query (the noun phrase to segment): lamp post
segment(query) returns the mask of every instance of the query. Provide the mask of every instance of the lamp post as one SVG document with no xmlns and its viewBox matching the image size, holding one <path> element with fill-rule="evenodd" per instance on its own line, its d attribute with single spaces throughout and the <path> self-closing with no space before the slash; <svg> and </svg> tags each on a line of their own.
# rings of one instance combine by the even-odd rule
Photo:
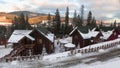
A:
<svg viewBox="0 0 120 68">
<path fill-rule="evenodd" d="M 5 34 L 4 36 L 5 48 L 7 48 L 7 44 L 6 46 L 7 43 L 7 40 L 6 39 L 7 35 Z"/>
<path fill-rule="evenodd" d="M 7 36 L 8 30 L 8 26 L 5 26 L 5 33 L 4 38 L 5 48 L 7 48 Z"/>
</svg>

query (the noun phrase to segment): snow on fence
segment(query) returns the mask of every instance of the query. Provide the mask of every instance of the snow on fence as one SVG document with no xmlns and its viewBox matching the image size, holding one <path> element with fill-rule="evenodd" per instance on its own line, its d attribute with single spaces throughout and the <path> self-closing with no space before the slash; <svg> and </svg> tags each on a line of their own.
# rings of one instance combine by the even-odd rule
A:
<svg viewBox="0 0 120 68">
<path fill-rule="evenodd" d="M 101 49 L 106 49 L 116 47 L 119 45 L 120 45 L 120 39 L 116 39 L 114 40 L 103 42 L 96 44 L 90 45 L 80 49 L 77 49 L 65 52 L 56 54 L 49 55 L 45 56 L 39 55 L 28 56 L 24 56 L 10 57 L 1 58 L 0 61 L 4 61 L 7 62 L 15 60 L 21 61 L 34 60 L 39 60 L 37 59 L 42 60 L 56 60 L 56 59 L 68 57 L 79 53 L 84 54 L 88 53 L 97 52 Z"/>
<path fill-rule="evenodd" d="M 0 61 L 5 62 L 10 62 L 15 60 L 22 61 L 37 60 L 42 60 L 43 56 L 41 55 L 35 55 L 31 56 L 21 56 L 13 57 L 9 57 L 1 58 Z"/>
<path fill-rule="evenodd" d="M 86 53 L 97 52 L 101 49 L 106 49 L 114 47 L 117 47 L 120 43 L 120 39 L 116 39 L 114 40 L 103 42 L 96 44 L 90 45 L 80 49 L 72 50 L 71 51 L 72 56 L 73 55 L 77 53 L 85 54 Z"/>
<path fill-rule="evenodd" d="M 53 60 L 58 61 L 63 59 L 61 58 L 65 59 L 67 57 L 73 56 L 77 54 L 81 55 L 84 54 L 86 55 L 88 53 L 96 53 L 100 51 L 98 50 L 101 50 L 102 48 L 102 50 L 110 48 L 114 49 L 115 48 L 120 44 L 120 39 L 115 39 L 117 40 L 108 41 L 96 44 L 90 45 L 86 47 L 79 49 L 77 49 L 65 52 L 61 53 L 54 54 L 46 56 L 44 56 L 42 60 L 51 61 L 55 61 Z"/>
</svg>

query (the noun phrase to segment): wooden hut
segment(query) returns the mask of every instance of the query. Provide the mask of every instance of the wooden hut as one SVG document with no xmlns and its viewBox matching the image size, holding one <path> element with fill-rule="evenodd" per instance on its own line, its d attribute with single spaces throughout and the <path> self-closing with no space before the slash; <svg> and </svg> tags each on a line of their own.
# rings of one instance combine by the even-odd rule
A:
<svg viewBox="0 0 120 68">
<path fill-rule="evenodd" d="M 102 36 L 101 32 L 97 31 L 90 30 L 89 29 L 87 33 L 82 33 L 78 28 L 77 26 L 76 28 L 74 28 L 72 32 L 71 31 L 70 36 L 72 36 L 72 43 L 76 45 L 77 48 L 79 46 L 81 48 L 95 43 L 101 42 L 100 36 L 101 37 Z"/>
<path fill-rule="evenodd" d="M 12 34 L 8 41 L 9 43 L 13 43 L 13 52 L 10 53 L 14 55 L 12 56 L 19 56 L 17 55 L 22 56 L 35 55 L 42 54 L 43 50 L 44 47 L 45 49 L 47 54 L 49 54 L 53 52 L 54 50 L 54 46 L 53 41 L 54 43 L 53 39 L 54 41 L 54 35 L 52 34 L 45 34 L 41 31 L 39 29 L 36 29 L 32 30 L 15 30 Z"/>
</svg>

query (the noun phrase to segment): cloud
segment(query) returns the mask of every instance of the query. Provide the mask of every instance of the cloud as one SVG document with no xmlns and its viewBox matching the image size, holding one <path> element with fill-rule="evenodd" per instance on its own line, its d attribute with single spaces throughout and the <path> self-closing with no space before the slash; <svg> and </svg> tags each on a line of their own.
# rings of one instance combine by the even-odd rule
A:
<svg viewBox="0 0 120 68">
<path fill-rule="evenodd" d="M 78 13 L 79 13 L 81 5 L 84 4 L 86 10 L 85 11 L 85 18 L 87 18 L 88 11 L 91 10 L 94 16 L 98 19 L 103 20 L 107 20 L 113 18 L 120 18 L 119 14 L 118 16 L 120 9 L 120 0 L 0 0 L 0 11 L 4 11 L 9 12 L 14 11 L 25 10 L 37 12 L 44 13 L 49 13 L 49 12 L 53 14 L 55 13 L 56 8 L 59 8 L 61 15 L 64 15 L 66 10 L 66 6 L 69 6 L 70 10 L 70 14 L 72 14 L 69 16 L 73 16 L 73 13 L 75 9 L 76 9 Z"/>
</svg>

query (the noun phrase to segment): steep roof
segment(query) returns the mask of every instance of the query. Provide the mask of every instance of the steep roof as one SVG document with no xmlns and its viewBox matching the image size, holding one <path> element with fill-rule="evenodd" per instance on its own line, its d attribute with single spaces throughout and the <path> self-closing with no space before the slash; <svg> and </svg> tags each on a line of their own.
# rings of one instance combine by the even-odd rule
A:
<svg viewBox="0 0 120 68">
<path fill-rule="evenodd" d="M 98 35 L 99 32 L 98 31 L 94 31 L 94 29 L 92 30 L 92 28 L 89 29 L 85 27 L 85 28 L 83 28 L 83 30 L 84 32 L 80 31 L 80 29 L 78 29 L 78 27 L 75 27 L 73 30 L 69 35 L 71 35 L 76 29 L 83 38 L 83 39 L 89 39 L 89 38 L 96 37 Z M 85 31 L 84 29 L 86 29 Z M 82 30 L 82 29 L 81 29 Z"/>
<path fill-rule="evenodd" d="M 96 37 L 97 36 L 99 32 L 97 31 L 90 31 L 87 33 L 83 33 L 79 31 L 79 32 L 84 39 L 90 39 L 88 38 Z"/>
<path fill-rule="evenodd" d="M 45 27 L 38 27 L 37 29 L 41 31 L 42 33 L 47 34 L 52 33 Z"/>
<path fill-rule="evenodd" d="M 80 26 L 82 27 L 78 27 L 78 30 L 83 33 L 88 33 L 90 29 L 91 30 L 95 27 L 91 26 Z"/>
<path fill-rule="evenodd" d="M 33 41 L 35 40 L 31 35 L 30 37 L 30 33 L 31 33 L 35 30 L 36 30 L 46 38 L 50 41 L 53 42 L 54 42 L 54 34 L 53 34 L 49 32 L 48 31 L 47 29 L 43 28 L 38 28 L 40 29 L 37 28 L 33 30 L 15 30 L 12 34 L 8 41 L 8 42 L 13 43 L 17 43 L 22 39 L 25 37 Z"/>
<path fill-rule="evenodd" d="M 17 43 L 22 39 L 25 37 L 26 37 L 31 40 L 34 41 L 35 40 L 32 36 L 28 35 L 34 30 L 14 30 L 14 31 L 8 41 L 8 42 L 13 43 Z"/>
<path fill-rule="evenodd" d="M 39 28 L 36 28 L 37 31 L 50 41 L 53 42 L 54 42 L 54 34 L 53 34 L 46 29 L 44 27 L 43 29 L 41 28 L 37 29 Z M 44 30 L 45 30 L 45 31 L 44 32 Z"/>
<path fill-rule="evenodd" d="M 101 38 L 106 39 L 107 39 L 112 35 L 113 31 L 112 29 L 112 31 L 108 31 L 106 32 L 102 31 L 103 37 Z"/>
</svg>

